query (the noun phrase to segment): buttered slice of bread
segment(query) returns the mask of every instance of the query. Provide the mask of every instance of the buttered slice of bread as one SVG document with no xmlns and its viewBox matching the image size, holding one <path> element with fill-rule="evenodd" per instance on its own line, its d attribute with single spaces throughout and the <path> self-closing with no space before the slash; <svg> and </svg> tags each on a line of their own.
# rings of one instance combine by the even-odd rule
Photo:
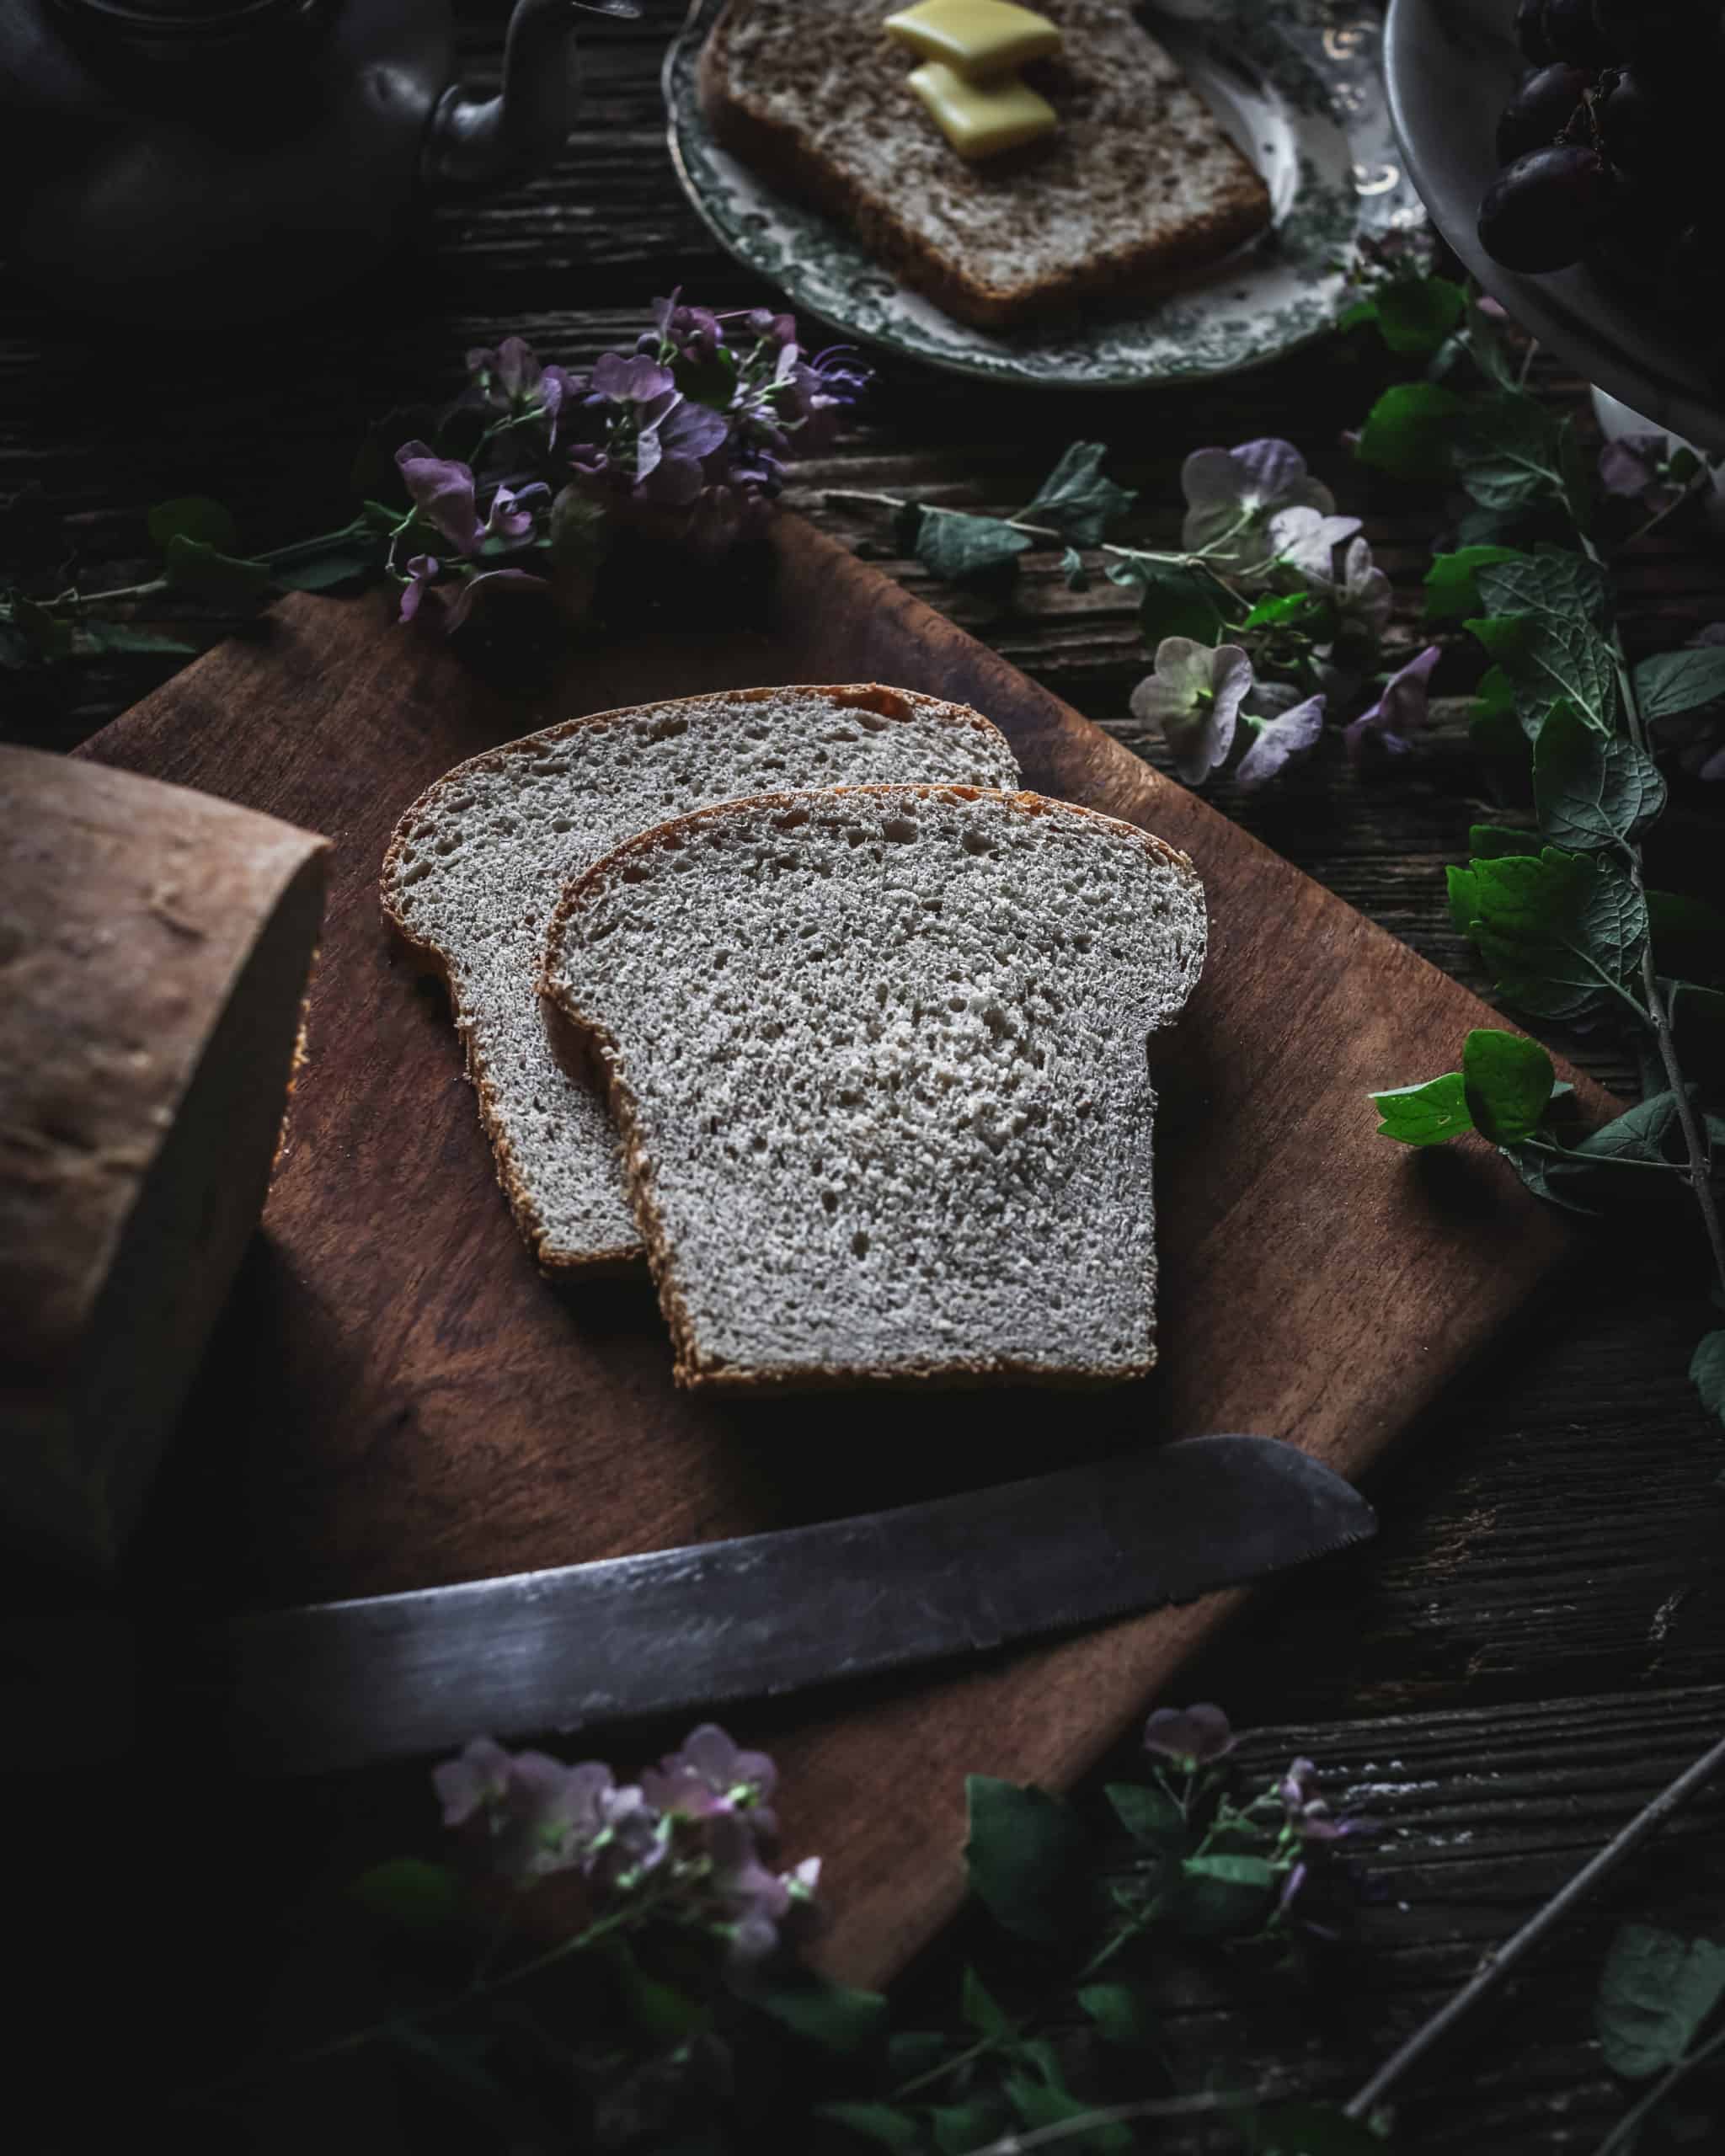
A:
<svg viewBox="0 0 1725 2156">
<path fill-rule="evenodd" d="M 989 721 L 968 707 L 904 690 L 868 685 L 742 690 L 595 714 L 523 738 L 464 762 L 432 786 L 402 817 L 382 867 L 385 915 L 444 973 L 499 1177 L 523 1235 L 547 1270 L 606 1269 L 638 1262 L 643 1255 L 623 1179 L 618 1141 L 599 1088 L 560 1052 L 537 990 L 547 925 L 564 883 L 628 837 L 692 808 L 767 787 L 931 778 L 1015 786 L 1019 771 L 1010 746 Z M 667 979 L 679 960 L 666 953 Z"/>
<path fill-rule="evenodd" d="M 758 1388 L 939 1380 L 1103 1384 L 1138 1377 L 1154 1364 L 1153 1107 L 1146 1038 L 1177 1014 L 1199 975 L 1207 937 L 1203 889 L 1187 858 L 1131 825 L 1031 793 L 904 786 L 788 792 L 726 803 L 635 838 L 572 883 L 547 935 L 545 988 L 596 1048 L 622 1129 L 633 1201 L 686 1386 Z"/>
<path fill-rule="evenodd" d="M 704 111 L 717 139 L 769 182 L 814 202 L 852 227 L 871 253 L 955 317 L 1001 328 L 1087 300 L 1130 297 L 1231 251 L 1269 222 L 1268 190 L 1167 52 L 1146 32 L 1126 0 L 1037 0 L 1063 32 L 1060 53 L 1023 71 L 1058 114 L 1057 131 L 1030 147 L 971 165 L 958 154 L 914 98 L 905 48 L 884 34 L 882 0 L 731 0 L 703 47 L 698 82 Z"/>
</svg>

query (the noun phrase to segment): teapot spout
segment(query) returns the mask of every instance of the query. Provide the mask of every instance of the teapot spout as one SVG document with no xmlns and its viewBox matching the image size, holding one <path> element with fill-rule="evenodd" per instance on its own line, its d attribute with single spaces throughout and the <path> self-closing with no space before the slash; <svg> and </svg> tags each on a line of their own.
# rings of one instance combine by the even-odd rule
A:
<svg viewBox="0 0 1725 2156">
<path fill-rule="evenodd" d="M 553 163 L 564 147 L 573 125 L 579 83 L 572 0 L 517 0 L 507 31 L 501 89 L 495 96 L 482 97 L 458 83 L 446 91 L 430 120 L 422 174 L 433 191 L 446 193 L 518 180 Z"/>
</svg>

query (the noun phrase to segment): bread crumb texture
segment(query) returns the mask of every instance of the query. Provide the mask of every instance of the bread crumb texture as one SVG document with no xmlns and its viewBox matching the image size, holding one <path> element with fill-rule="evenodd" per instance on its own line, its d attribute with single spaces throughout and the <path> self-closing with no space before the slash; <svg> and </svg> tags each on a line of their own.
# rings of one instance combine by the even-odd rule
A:
<svg viewBox="0 0 1725 2156">
<path fill-rule="evenodd" d="M 1184 1004 L 1204 963 L 1206 917 L 1200 883 L 1186 858 L 1125 823 L 1034 795 L 947 787 L 809 791 L 736 802 L 644 835 L 601 863 L 567 893 L 548 941 L 547 987 L 600 1049 L 627 1137 L 635 1202 L 686 1385 L 761 1386 L 925 1380 L 1108 1383 L 1141 1374 L 1153 1364 L 1152 1091 L 1146 1040 Z"/>
<path fill-rule="evenodd" d="M 1023 71 L 1059 115 L 1056 132 L 1022 151 L 968 166 L 916 101 L 903 46 L 885 35 L 878 0 L 733 0 L 703 48 L 700 80 L 703 109 L 718 138 L 766 179 L 805 195 L 852 226 L 865 245 L 943 306 L 964 318 L 999 327 L 1093 296 L 1133 295 L 1227 253 L 1268 224 L 1271 202 L 1264 183 L 1126 0 L 1046 0 L 1041 9 L 1063 32 L 1060 51 Z"/>
<path fill-rule="evenodd" d="M 601 1092 L 551 1032 L 537 988 L 547 924 L 563 884 L 632 835 L 703 804 L 768 788 L 853 781 L 943 778 L 996 786 L 1017 783 L 1017 765 L 1003 736 L 973 710 L 910 691 L 866 684 L 739 691 L 596 714 L 526 737 L 462 764 L 431 787 L 403 817 L 383 867 L 384 910 L 411 942 L 431 953 L 445 974 L 502 1185 L 539 1262 L 553 1270 L 623 1265 L 643 1255 L 623 1177 L 618 1140 Z"/>
</svg>

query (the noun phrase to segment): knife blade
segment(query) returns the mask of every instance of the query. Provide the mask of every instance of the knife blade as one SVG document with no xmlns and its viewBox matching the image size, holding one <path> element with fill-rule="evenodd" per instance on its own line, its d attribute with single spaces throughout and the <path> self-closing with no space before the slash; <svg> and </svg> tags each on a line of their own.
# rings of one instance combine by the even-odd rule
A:
<svg viewBox="0 0 1725 2156">
<path fill-rule="evenodd" d="M 425 1589 L 248 1614 L 214 1636 L 201 1684 L 222 1695 L 235 1758 L 253 1773 L 332 1773 L 458 1747 L 474 1736 L 542 1734 L 662 1711 L 713 1706 L 960 1655 L 1194 1598 L 1349 1546 L 1376 1532 L 1373 1510 L 1343 1479 L 1290 1444 L 1257 1435 L 1198 1437 L 1036 1477 L 857 1517 L 666 1550 Z"/>
</svg>

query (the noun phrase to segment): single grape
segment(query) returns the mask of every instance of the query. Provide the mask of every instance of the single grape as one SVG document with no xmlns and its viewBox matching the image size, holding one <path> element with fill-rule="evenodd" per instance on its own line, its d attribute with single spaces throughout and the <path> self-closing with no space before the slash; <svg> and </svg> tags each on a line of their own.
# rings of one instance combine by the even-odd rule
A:
<svg viewBox="0 0 1725 2156">
<path fill-rule="evenodd" d="M 1537 67 L 1550 64 L 1556 57 L 1546 34 L 1544 21 L 1545 0 L 1519 0 L 1515 25 L 1515 33 L 1521 51 L 1528 61 Z"/>
<path fill-rule="evenodd" d="M 1503 266 L 1522 273 L 1540 274 L 1567 268 L 1580 259 L 1605 217 L 1610 199 L 1610 178 L 1596 152 L 1579 146 L 1567 144 L 1534 150 L 1514 161 L 1494 180 L 1482 202 L 1478 227 L 1482 245 Z"/>
<path fill-rule="evenodd" d="M 1651 79 L 1640 64 L 1632 64 L 1601 77 L 1601 93 L 1594 99 L 1594 114 L 1600 149 L 1622 172 L 1653 178 L 1680 178 L 1685 166 L 1697 161 L 1697 146 L 1704 140 L 1701 114 L 1694 84 Z"/>
<path fill-rule="evenodd" d="M 1529 73 L 1500 117 L 1495 140 L 1498 163 L 1506 164 L 1533 149 L 1555 142 L 1579 106 L 1589 79 L 1583 71 L 1561 61 Z"/>
</svg>

